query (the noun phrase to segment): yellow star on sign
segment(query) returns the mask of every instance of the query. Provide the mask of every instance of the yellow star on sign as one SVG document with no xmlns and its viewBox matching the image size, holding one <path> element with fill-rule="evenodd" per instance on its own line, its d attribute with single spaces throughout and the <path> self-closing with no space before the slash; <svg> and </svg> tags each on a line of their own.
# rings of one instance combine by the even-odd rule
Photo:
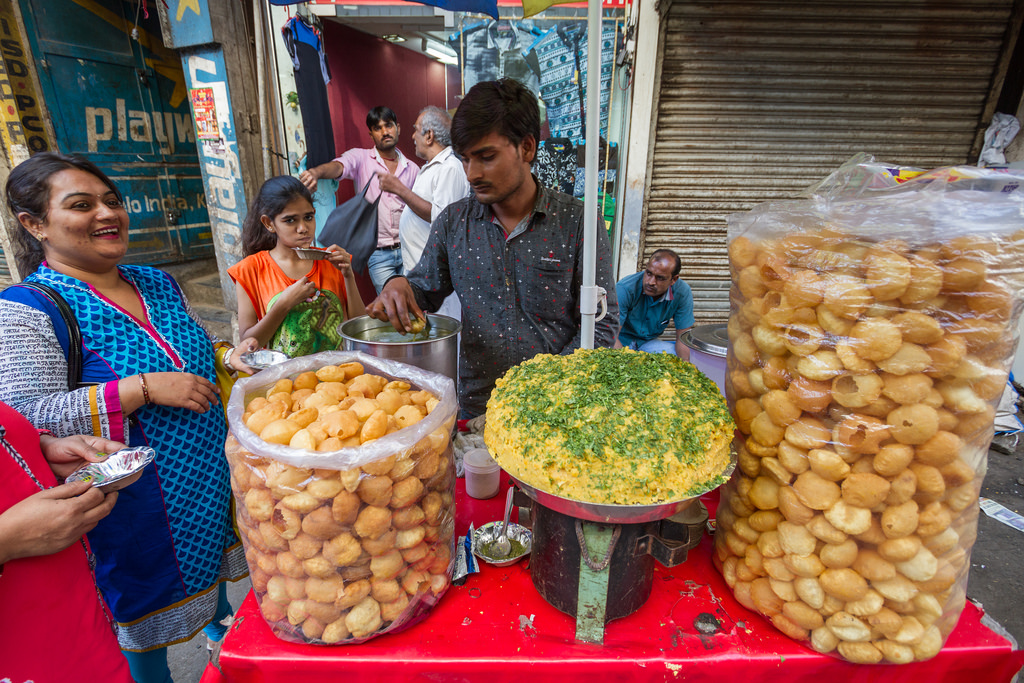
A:
<svg viewBox="0 0 1024 683">
<path fill-rule="evenodd" d="M 201 16 L 201 13 L 199 5 L 199 0 L 179 0 L 176 18 L 177 21 L 181 21 L 186 8 L 192 9 L 196 14 L 197 16 Z"/>
</svg>

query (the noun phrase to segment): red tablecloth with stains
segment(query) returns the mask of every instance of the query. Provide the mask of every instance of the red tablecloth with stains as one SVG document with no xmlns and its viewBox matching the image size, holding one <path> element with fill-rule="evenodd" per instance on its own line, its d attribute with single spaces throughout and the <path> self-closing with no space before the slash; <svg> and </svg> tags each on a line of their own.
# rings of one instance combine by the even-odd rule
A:
<svg viewBox="0 0 1024 683">
<path fill-rule="evenodd" d="M 504 569 L 485 565 L 462 586 L 453 586 L 426 619 L 404 631 L 352 646 L 297 645 L 276 639 L 261 617 L 253 593 L 248 594 L 224 643 L 220 658 L 221 672 L 209 665 L 202 682 L 326 682 L 349 676 L 360 683 L 412 681 L 483 681 L 487 683 L 557 681 L 736 681 L 747 680 L 762 683 L 812 681 L 931 683 L 961 681 L 973 683 L 1009 681 L 1024 664 L 1024 653 L 980 621 L 984 613 L 970 602 L 942 651 L 931 661 L 900 666 L 888 665 L 859 666 L 817 653 L 783 636 L 765 620 L 738 604 L 711 562 L 712 542 L 708 535 L 682 565 L 668 570 L 656 562 L 651 598 L 634 614 L 607 624 L 603 646 L 575 641 L 575 620 L 551 607 L 533 587 L 526 561 Z M 464 535 L 471 520 L 476 526 L 502 517 L 504 494 L 482 502 L 465 496 L 463 479 L 458 481 L 456 531 Z M 696 619 L 709 612 L 723 625 L 717 634 L 704 636 L 693 626 Z M 712 511 L 718 501 L 715 492 L 704 500 Z"/>
</svg>

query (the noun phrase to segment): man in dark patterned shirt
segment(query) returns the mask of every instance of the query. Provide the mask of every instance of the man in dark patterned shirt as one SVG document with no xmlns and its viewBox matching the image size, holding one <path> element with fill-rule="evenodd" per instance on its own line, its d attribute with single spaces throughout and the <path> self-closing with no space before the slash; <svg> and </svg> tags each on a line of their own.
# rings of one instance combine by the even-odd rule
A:
<svg viewBox="0 0 1024 683">
<path fill-rule="evenodd" d="M 510 368 L 541 353 L 570 353 L 582 343 L 580 303 L 583 263 L 583 204 L 579 200 L 540 186 L 531 172 L 539 135 L 539 110 L 535 95 L 513 79 L 477 83 L 467 94 L 454 116 L 451 131 L 453 148 L 462 160 L 474 195 L 449 205 L 434 222 L 421 259 L 407 277 L 392 277 L 368 310 L 376 319 L 389 320 L 400 332 L 409 330 L 410 314 L 423 317 L 423 310 L 435 311 L 449 293 L 456 292 L 463 304 L 463 328 L 460 352 L 460 402 L 464 418 L 482 414 L 496 380 Z M 609 243 L 605 229 L 597 229 L 596 285 L 608 290 L 608 314 L 595 324 L 595 346 L 611 347 L 616 339 L 618 315 Z"/>
</svg>

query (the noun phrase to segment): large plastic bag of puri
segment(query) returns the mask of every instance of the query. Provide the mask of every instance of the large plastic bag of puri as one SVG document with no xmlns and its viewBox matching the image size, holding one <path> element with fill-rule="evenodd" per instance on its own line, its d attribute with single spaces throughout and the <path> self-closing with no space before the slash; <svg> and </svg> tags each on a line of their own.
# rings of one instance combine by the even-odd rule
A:
<svg viewBox="0 0 1024 683">
<path fill-rule="evenodd" d="M 254 590 L 264 618 L 278 637 L 290 641 L 321 644 L 357 643 L 411 625 L 427 613 L 449 587 L 454 546 L 454 462 L 450 440 L 458 404 L 451 379 L 398 362 L 379 359 L 361 353 L 333 351 L 294 359 L 235 383 L 228 406 L 229 435 L 226 446 L 239 531 L 244 544 Z"/>
<path fill-rule="evenodd" d="M 936 656 L 964 607 L 971 548 L 976 537 L 979 495 L 996 411 L 1016 346 L 1024 264 L 1024 176 L 969 167 L 943 168 L 903 180 L 866 158 L 856 158 L 817 186 L 807 199 L 771 203 L 729 217 L 729 253 L 732 282 L 726 391 L 739 433 L 737 472 L 721 492 L 714 560 L 740 603 L 768 618 L 782 632 L 816 650 L 858 663 L 904 663 Z"/>
</svg>

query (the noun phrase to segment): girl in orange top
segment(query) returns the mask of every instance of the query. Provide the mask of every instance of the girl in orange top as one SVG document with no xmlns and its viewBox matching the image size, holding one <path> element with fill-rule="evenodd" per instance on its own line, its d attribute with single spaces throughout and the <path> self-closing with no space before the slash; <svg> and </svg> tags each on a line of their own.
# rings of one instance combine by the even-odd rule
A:
<svg viewBox="0 0 1024 683">
<path fill-rule="evenodd" d="M 281 351 L 292 357 L 341 348 L 340 324 L 346 319 L 365 314 L 365 309 L 351 267 L 351 256 L 335 244 L 327 248 L 329 258 L 320 260 L 301 260 L 295 248 L 311 248 L 315 235 L 315 211 L 309 191 L 299 180 L 290 176 L 277 176 L 264 183 L 243 224 L 242 232 L 244 259 L 227 270 L 236 284 L 240 337 L 256 337 L 263 346 Z"/>
</svg>

